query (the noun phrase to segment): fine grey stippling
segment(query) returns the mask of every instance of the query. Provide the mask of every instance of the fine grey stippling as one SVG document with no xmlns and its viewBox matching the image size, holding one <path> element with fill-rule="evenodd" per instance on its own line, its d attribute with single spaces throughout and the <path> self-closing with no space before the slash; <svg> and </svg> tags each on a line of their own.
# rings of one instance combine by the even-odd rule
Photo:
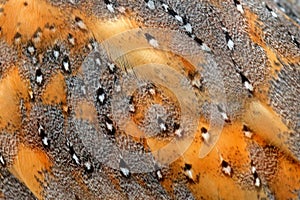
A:
<svg viewBox="0 0 300 200">
<path fill-rule="evenodd" d="M 161 2 L 162 7 L 164 11 L 173 17 L 182 27 L 187 35 L 191 38 L 197 43 L 199 44 L 202 50 L 207 52 L 211 52 L 211 50 L 206 43 L 205 43 L 193 33 L 193 28 L 191 24 L 185 16 L 182 16 L 175 11 L 175 10 L 165 3 L 163 2 Z"/>
</svg>

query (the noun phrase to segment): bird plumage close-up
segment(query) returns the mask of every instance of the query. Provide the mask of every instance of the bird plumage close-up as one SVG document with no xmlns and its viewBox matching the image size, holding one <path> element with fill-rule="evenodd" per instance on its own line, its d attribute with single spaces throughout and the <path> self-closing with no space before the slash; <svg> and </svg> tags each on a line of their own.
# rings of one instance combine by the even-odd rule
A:
<svg viewBox="0 0 300 200">
<path fill-rule="evenodd" d="M 294 199 L 300 199 L 300 2 L 296 0 L 188 0 L 90 0 L 86 1 L 72 0 L 0 0 L 0 199 L 15 200 L 32 199 L 83 200 L 106 199 Z"/>
</svg>

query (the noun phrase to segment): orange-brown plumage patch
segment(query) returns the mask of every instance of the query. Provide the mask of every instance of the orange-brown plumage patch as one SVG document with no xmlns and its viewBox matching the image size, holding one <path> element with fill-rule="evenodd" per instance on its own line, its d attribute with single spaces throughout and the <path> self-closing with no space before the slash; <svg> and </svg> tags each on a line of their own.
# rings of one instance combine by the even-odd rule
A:
<svg viewBox="0 0 300 200">
<path fill-rule="evenodd" d="M 27 187 L 31 190 L 38 199 L 42 199 L 41 192 L 42 192 L 42 188 L 39 181 L 37 180 L 43 181 L 43 176 L 40 172 L 44 170 L 49 170 L 52 164 L 45 152 L 41 151 L 43 150 L 29 148 L 22 144 L 19 147 L 18 153 L 16 157 L 13 165 L 10 169 L 13 175 L 20 179 L 21 181 L 25 183 Z"/>
<path fill-rule="evenodd" d="M 27 0 L 27 5 L 24 5 L 24 1 L 10 1 L 5 4 L 3 8 L 4 8 L 5 15 L 0 19 L 0 23 L 2 27 L 6 40 L 12 45 L 14 37 L 17 31 L 22 35 L 22 41 L 24 42 L 32 38 L 31 37 L 38 28 L 43 28 L 47 25 L 53 25 L 57 27 L 61 27 L 65 26 L 66 21 L 62 20 L 65 18 L 60 11 L 56 8 L 50 6 L 44 1 Z M 44 38 L 49 39 L 49 33 L 45 33 Z M 60 30 L 55 33 L 58 36 L 62 34 Z M 15 15 L 16 12 L 19 15 Z"/>
<path fill-rule="evenodd" d="M 288 132 L 289 130 L 283 123 L 279 117 L 269 108 L 264 106 L 259 102 L 252 102 L 247 110 L 245 114 L 245 121 L 254 131 L 268 142 L 275 145 L 275 146 L 280 147 L 285 153 L 290 154 L 290 152 L 287 147 L 285 141 L 287 140 L 288 136 L 283 134 L 284 132 Z"/>
<path fill-rule="evenodd" d="M 15 38 L 18 33 L 20 37 L 20 42 L 16 43 L 18 47 L 21 43 L 26 43 L 31 40 L 38 49 L 44 49 L 54 44 L 59 40 L 66 40 L 69 33 L 75 36 L 76 46 L 77 47 L 85 43 L 88 38 L 90 38 L 90 34 L 74 28 L 74 20 L 75 16 L 65 15 L 63 11 L 56 7 L 49 5 L 46 1 L 40 0 L 28 0 L 26 7 L 23 1 L 10 1 L 6 3 L 3 7 L 5 15 L 0 16 L 0 25 L 2 32 L 2 37 L 10 44 L 16 44 Z M 38 34 L 38 39 L 36 38 Z M 14 13 L 18 13 L 17 15 Z"/>
<path fill-rule="evenodd" d="M 274 179 L 270 185 L 273 190 L 276 191 L 276 197 L 279 199 L 292 199 L 297 198 L 295 193 L 288 193 L 284 191 L 290 190 L 288 189 L 290 188 L 300 188 L 300 181 L 299 183 L 300 177 L 300 165 L 293 160 L 292 160 L 288 157 L 282 156 L 279 160 L 278 172 L 277 173 Z"/>
<path fill-rule="evenodd" d="M 61 105 L 59 104 L 65 105 L 66 103 L 66 88 L 64 76 L 60 73 L 58 73 L 52 77 L 50 81 L 47 85 L 45 90 L 42 96 L 42 100 L 43 104 L 48 105 Z"/>
<path fill-rule="evenodd" d="M 9 70 L 0 82 L 0 113 L 1 119 L 0 124 L 0 128 L 9 132 L 13 132 L 19 130 L 20 130 L 21 124 L 20 106 L 19 106 L 21 99 L 24 99 L 24 103 L 29 109 L 29 103 L 28 105 L 29 98 L 27 82 L 24 80 L 22 80 L 19 74 L 19 70 L 15 66 L 11 66 L 11 70 Z"/>
</svg>

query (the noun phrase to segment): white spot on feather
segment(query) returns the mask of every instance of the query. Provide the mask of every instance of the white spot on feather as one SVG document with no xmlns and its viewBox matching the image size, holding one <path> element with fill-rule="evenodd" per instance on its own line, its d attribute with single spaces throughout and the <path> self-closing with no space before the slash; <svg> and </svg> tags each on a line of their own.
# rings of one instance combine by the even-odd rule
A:
<svg viewBox="0 0 300 200">
<path fill-rule="evenodd" d="M 230 38 L 227 43 L 228 48 L 231 50 L 233 50 L 234 46 L 234 43 Z"/>
<path fill-rule="evenodd" d="M 131 112 L 135 112 L 135 108 L 133 104 L 129 104 L 129 111 Z"/>
<path fill-rule="evenodd" d="M 163 123 L 161 123 L 159 124 L 161 131 L 166 131 L 167 129 L 165 124 Z"/>
<path fill-rule="evenodd" d="M 222 171 L 229 176 L 231 176 L 231 167 L 229 165 L 226 167 L 222 167 Z"/>
<path fill-rule="evenodd" d="M 275 18 L 279 17 L 278 16 L 274 11 L 271 11 L 272 16 Z"/>
<path fill-rule="evenodd" d="M 244 84 L 245 88 L 250 91 L 252 92 L 253 91 L 253 87 L 252 84 L 247 81 L 245 81 Z"/>
<path fill-rule="evenodd" d="M 168 11 L 169 6 L 163 3 L 162 6 L 164 8 L 165 12 L 169 12 Z"/>
<path fill-rule="evenodd" d="M 77 165 L 80 165 L 80 162 L 78 156 L 74 153 L 72 156 L 72 157 Z"/>
<path fill-rule="evenodd" d="M 183 26 L 186 32 L 191 33 L 192 33 L 192 27 L 190 23 L 188 23 Z"/>
<path fill-rule="evenodd" d="M 100 67 L 101 63 L 99 58 L 98 58 L 95 59 L 97 65 L 99 65 Z"/>
<path fill-rule="evenodd" d="M 250 138 L 252 138 L 253 134 L 251 131 L 244 131 L 244 133 L 245 137 Z"/>
<path fill-rule="evenodd" d="M 129 177 L 130 171 L 128 168 L 121 167 L 120 169 L 122 173 L 125 177 Z"/>
<path fill-rule="evenodd" d="M 161 180 L 163 177 L 161 171 L 162 170 L 158 170 L 157 169 L 156 174 L 159 180 Z"/>
<path fill-rule="evenodd" d="M 188 177 L 192 180 L 193 180 L 193 174 L 191 170 L 187 170 L 186 173 Z"/>
<path fill-rule="evenodd" d="M 244 12 L 243 8 L 241 4 L 237 4 L 236 6 L 238 11 L 242 14 L 244 14 Z"/>
<path fill-rule="evenodd" d="M 104 103 L 105 98 L 105 94 L 102 94 L 98 96 L 99 101 L 102 103 Z"/>
<path fill-rule="evenodd" d="M 33 55 L 35 51 L 35 48 L 33 46 L 29 46 L 27 49 L 31 56 L 32 55 Z"/>
<path fill-rule="evenodd" d="M 226 113 L 222 112 L 221 113 L 222 118 L 226 121 L 230 120 L 229 119 Z"/>
<path fill-rule="evenodd" d="M 157 40 L 153 38 L 152 38 L 149 40 L 149 44 L 155 48 L 157 48 L 159 45 Z"/>
<path fill-rule="evenodd" d="M 154 1 L 150 0 L 149 0 L 146 5 L 147 5 L 147 6 L 150 10 L 154 10 L 155 8 L 155 6 Z"/>
<path fill-rule="evenodd" d="M 48 139 L 47 137 L 43 137 L 42 140 L 43 144 L 46 146 L 50 145 L 49 144 Z"/>
<path fill-rule="evenodd" d="M 34 98 L 34 94 L 32 90 L 30 89 L 28 93 L 29 93 L 29 96 L 32 101 Z"/>
<path fill-rule="evenodd" d="M 106 126 L 108 130 L 112 132 L 113 130 L 113 124 L 111 124 L 107 122 L 106 121 Z"/>
<path fill-rule="evenodd" d="M 113 4 L 107 4 L 107 9 L 112 13 L 114 13 L 114 9 Z"/>
<path fill-rule="evenodd" d="M 175 15 L 176 20 L 180 22 L 181 23 L 183 23 L 183 18 L 181 16 L 177 15 Z"/>
<path fill-rule="evenodd" d="M 63 67 L 66 72 L 70 72 L 70 69 L 69 66 L 70 68 L 69 63 L 68 61 L 63 61 Z"/>
<path fill-rule="evenodd" d="M 210 134 L 207 132 L 203 132 L 205 133 L 201 133 L 201 135 L 203 139 L 206 143 L 209 143 L 210 138 Z"/>
<path fill-rule="evenodd" d="M 43 80 L 43 76 L 41 75 L 40 75 L 36 77 L 36 82 L 39 84 L 41 84 Z"/>
<path fill-rule="evenodd" d="M 76 22 L 76 24 L 80 29 L 87 30 L 87 28 L 85 24 L 82 20 L 80 20 Z"/>
<path fill-rule="evenodd" d="M 255 185 L 256 187 L 260 187 L 260 183 L 261 185 L 260 180 L 258 177 L 255 179 Z"/>
<path fill-rule="evenodd" d="M 4 159 L 2 155 L 0 155 L 0 163 L 4 166 L 6 164 Z"/>
<path fill-rule="evenodd" d="M 175 136 L 176 134 L 178 137 L 182 137 L 183 131 L 183 129 L 182 128 L 178 128 L 175 132 Z"/>
<path fill-rule="evenodd" d="M 210 52 L 211 50 L 204 42 L 201 46 L 201 49 L 205 51 Z"/>
</svg>

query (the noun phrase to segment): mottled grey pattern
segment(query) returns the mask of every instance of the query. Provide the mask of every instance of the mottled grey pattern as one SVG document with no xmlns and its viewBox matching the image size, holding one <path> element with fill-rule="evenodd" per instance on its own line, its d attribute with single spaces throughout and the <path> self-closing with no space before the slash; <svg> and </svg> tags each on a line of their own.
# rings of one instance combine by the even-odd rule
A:
<svg viewBox="0 0 300 200">
<path fill-rule="evenodd" d="M 28 188 L 16 178 L 6 169 L 3 169 L 0 165 L 0 199 L 7 200 L 19 199 L 22 200 L 36 200 L 36 198 Z M 4 197 L 1 197 L 1 193 L 3 193 Z"/>
<path fill-rule="evenodd" d="M 125 69 L 116 68 L 113 72 L 109 67 L 115 61 L 110 59 L 102 44 L 96 42 L 92 39 L 74 55 L 70 53 L 72 46 L 66 41 L 58 41 L 55 45 L 44 50 L 38 50 L 32 53 L 28 52 L 29 43 L 20 47 L 22 54 L 18 59 L 17 51 L 4 42 L 0 40 L 0 78 L 12 64 L 19 65 L 21 77 L 28 80 L 36 98 L 32 103 L 31 111 L 27 117 L 23 99 L 20 108 L 22 118 L 23 142 L 31 147 L 41 149 L 46 152 L 53 164 L 51 174 L 45 171 L 45 183 L 43 193 L 44 199 L 195 199 L 187 184 L 186 177 L 175 183 L 171 195 L 163 188 L 154 171 L 154 166 L 159 165 L 142 139 L 138 141 L 121 129 L 122 122 L 134 116 L 134 112 L 129 114 L 130 95 L 133 95 L 133 105 L 138 106 L 146 103 L 150 105 L 146 113 L 146 118 L 136 124 L 150 136 L 174 137 L 174 123 L 180 123 L 179 119 L 183 114 L 178 105 L 162 95 L 164 106 L 158 108 L 147 91 L 147 84 L 153 84 L 147 80 L 125 96 L 117 96 L 117 85 L 120 84 L 122 89 L 131 87 L 126 81 L 130 68 L 125 55 L 120 59 Z M 247 77 L 256 92 L 260 86 L 271 85 L 268 95 L 271 107 L 283 118 L 283 122 L 292 130 L 288 143 L 291 152 L 300 160 L 299 143 L 299 118 L 300 74 L 299 63 L 283 65 L 276 78 L 272 78 L 270 66 L 265 50 L 250 39 L 247 19 L 237 9 L 232 0 L 218 1 L 220 8 L 209 1 L 197 1 L 171 0 L 162 1 L 154 0 L 155 9 L 151 10 L 144 0 L 118 0 L 108 1 L 110 8 L 104 1 L 94 0 L 90 1 L 70 0 L 48 0 L 67 14 L 71 8 L 79 8 L 87 15 L 95 15 L 100 19 L 113 19 L 122 16 L 122 8 L 133 14 L 128 18 L 136 20 L 142 27 L 167 29 L 175 32 L 170 49 L 177 54 L 186 53 L 184 59 L 190 58 L 197 67 L 194 74 L 201 74 L 201 87 L 197 88 L 191 84 L 196 75 L 187 74 L 189 79 L 183 80 L 182 85 L 190 85 L 184 89 L 193 91 L 198 98 L 185 101 L 197 105 L 194 113 L 203 115 L 208 121 L 212 114 L 217 120 L 210 123 L 218 123 L 221 116 L 216 106 L 221 107 L 232 120 L 239 119 L 244 111 L 244 102 L 254 97 L 244 86 L 239 73 Z M 300 53 L 299 49 L 300 35 L 299 27 L 293 23 L 299 23 L 299 10 L 287 1 L 278 0 L 264 2 L 252 0 L 240 2 L 243 7 L 255 13 L 260 21 L 257 25 L 263 31 L 262 40 L 279 56 L 289 59 L 299 59 Z M 279 152 L 275 147 L 263 147 L 252 143 L 249 147 L 250 157 L 264 188 L 268 189 L 267 183 L 273 179 L 277 171 Z M 50 79 L 56 72 L 61 72 L 65 78 L 67 89 L 67 103 L 70 109 L 64 114 L 60 106 L 41 106 L 41 95 Z M 0 188 L 6 199 L 34 199 L 33 195 L 4 168 L 0 165 Z M 0 152 L 7 164 L 11 164 L 16 154 L 19 139 L 13 134 L 1 133 L 0 138 Z M 95 123 L 76 117 L 75 108 L 81 100 L 96 108 Z M 244 188 L 254 190 L 254 179 L 249 165 L 249 171 L 243 173 L 235 172 L 232 178 Z M 125 160 L 131 174 L 128 178 L 120 174 L 119 164 L 121 159 Z M 50 144 L 48 148 L 43 145 L 41 136 L 38 131 L 39 125 L 43 125 Z M 156 114 L 160 114 L 168 129 L 167 133 L 161 133 Z M 182 23 L 164 9 L 164 3 L 186 21 Z M 43 75 L 42 85 L 36 84 L 36 68 L 40 68 Z M 104 103 L 99 102 L 97 91 L 101 87 L 106 95 Z M 70 72 L 62 70 L 62 63 L 66 58 L 70 60 Z M 165 40 L 162 33 L 157 35 L 152 33 L 161 45 Z M 187 129 L 193 129 L 193 125 L 185 118 L 187 124 L 179 124 Z M 171 176 L 168 166 L 163 166 L 162 174 Z M 109 118 L 115 131 L 111 133 L 107 124 Z M 187 30 L 184 23 L 190 23 L 192 31 Z M 229 46 L 228 37 L 233 41 L 234 47 Z M 92 170 L 87 170 L 86 163 L 91 164 Z M 267 191 L 270 199 L 274 198 L 271 191 Z M 82 70 L 75 75 L 70 73 L 79 69 Z M 289 15 L 294 21 L 286 19 L 285 14 Z M 74 26 L 71 16 L 67 19 Z M 204 43 L 208 46 L 202 51 Z M 118 104 L 112 101 L 118 99 Z M 68 143 L 72 143 L 72 149 Z"/>
</svg>

